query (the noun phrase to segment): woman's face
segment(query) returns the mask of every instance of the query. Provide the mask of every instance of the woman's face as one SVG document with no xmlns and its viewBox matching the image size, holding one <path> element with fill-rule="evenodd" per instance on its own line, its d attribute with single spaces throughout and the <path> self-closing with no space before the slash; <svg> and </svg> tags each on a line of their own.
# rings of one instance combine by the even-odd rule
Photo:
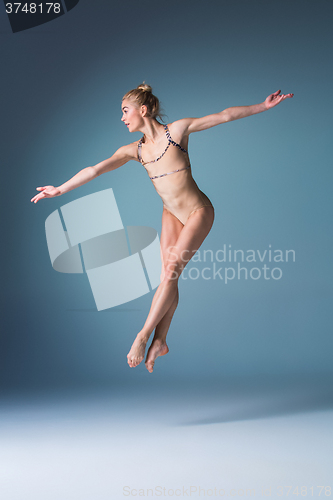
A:
<svg viewBox="0 0 333 500">
<path fill-rule="evenodd" d="M 142 114 L 141 114 L 139 109 L 133 105 L 133 103 L 127 99 L 122 100 L 122 110 L 123 114 L 121 119 L 125 124 L 128 128 L 129 132 L 139 131 L 143 124 L 144 123 Z"/>
</svg>

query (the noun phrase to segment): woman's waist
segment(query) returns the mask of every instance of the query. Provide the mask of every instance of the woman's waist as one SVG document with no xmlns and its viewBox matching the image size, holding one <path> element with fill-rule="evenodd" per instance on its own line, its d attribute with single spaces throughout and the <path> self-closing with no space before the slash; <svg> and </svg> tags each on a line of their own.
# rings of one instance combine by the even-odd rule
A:
<svg viewBox="0 0 333 500">
<path fill-rule="evenodd" d="M 177 210 L 181 210 L 189 207 L 196 208 L 200 206 L 207 205 L 212 205 L 210 200 L 196 185 L 196 189 L 180 193 L 177 195 L 170 193 L 159 193 L 164 205 L 171 210 L 172 209 Z"/>
</svg>

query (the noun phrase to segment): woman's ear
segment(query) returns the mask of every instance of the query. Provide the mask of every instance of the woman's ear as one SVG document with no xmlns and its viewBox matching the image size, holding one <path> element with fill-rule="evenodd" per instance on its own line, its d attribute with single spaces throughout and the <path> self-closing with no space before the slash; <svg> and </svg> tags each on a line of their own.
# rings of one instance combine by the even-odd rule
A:
<svg viewBox="0 0 333 500">
<path fill-rule="evenodd" d="M 147 112 L 148 110 L 146 105 L 142 105 L 141 107 L 141 111 L 142 117 L 143 117 L 147 116 Z"/>
</svg>

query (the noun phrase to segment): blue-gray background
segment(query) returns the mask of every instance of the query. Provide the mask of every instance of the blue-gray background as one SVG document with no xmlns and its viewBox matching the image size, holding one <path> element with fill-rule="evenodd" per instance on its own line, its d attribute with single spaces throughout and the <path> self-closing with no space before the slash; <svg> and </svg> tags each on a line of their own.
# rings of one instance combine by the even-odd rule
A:
<svg viewBox="0 0 333 500">
<path fill-rule="evenodd" d="M 1 65 L 1 160 L 2 173 L 1 206 L 2 222 L 1 269 L 2 273 L 1 383 L 4 390 L 20 390 L 46 388 L 114 386 L 123 383 L 175 380 L 222 379 L 229 376 L 308 374 L 332 373 L 331 197 L 332 185 L 330 112 L 332 72 L 332 4 L 328 1 L 238 1 L 150 0 L 118 2 L 81 0 L 71 12 L 48 24 L 12 35 L 2 3 L 0 7 Z M 282 264 L 283 276 L 280 280 L 233 280 L 226 285 L 222 280 L 180 280 L 180 304 L 168 335 L 170 354 L 157 361 L 153 376 L 149 374 L 142 363 L 135 371 L 126 365 L 127 353 L 148 312 L 153 293 L 114 309 L 97 312 L 86 275 L 63 275 L 52 270 L 46 244 L 44 222 L 49 214 L 67 202 L 112 186 L 125 225 L 149 225 L 160 231 L 162 205 L 144 169 L 135 161 L 59 198 L 31 204 L 37 186 L 62 184 L 81 169 L 109 157 L 120 146 L 140 137 L 129 133 L 121 121 L 120 105 L 123 94 L 144 80 L 152 85 L 166 112 L 168 122 L 187 116 L 202 116 L 232 106 L 259 103 L 276 90 L 296 95 L 271 111 L 227 124 L 190 136 L 190 153 L 194 176 L 200 188 L 210 197 L 216 209 L 215 224 L 203 247 L 217 252 L 224 244 L 241 249 L 295 249 L 296 261 Z"/>
</svg>

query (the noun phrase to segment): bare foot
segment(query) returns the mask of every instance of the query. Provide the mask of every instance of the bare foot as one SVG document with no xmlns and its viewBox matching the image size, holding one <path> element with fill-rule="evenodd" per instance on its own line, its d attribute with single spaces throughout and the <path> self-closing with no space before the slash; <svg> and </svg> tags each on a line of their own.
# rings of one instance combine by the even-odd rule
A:
<svg viewBox="0 0 333 500">
<path fill-rule="evenodd" d="M 145 351 L 147 340 L 139 337 L 137 336 L 127 356 L 129 366 L 134 367 L 138 366 L 143 359 L 145 354 Z"/>
<path fill-rule="evenodd" d="M 151 373 L 153 372 L 154 364 L 155 361 L 158 356 L 162 356 L 168 353 L 169 351 L 168 347 L 165 341 L 163 340 L 158 339 L 154 339 L 147 353 L 147 355 L 145 363 L 147 370 Z"/>
</svg>

